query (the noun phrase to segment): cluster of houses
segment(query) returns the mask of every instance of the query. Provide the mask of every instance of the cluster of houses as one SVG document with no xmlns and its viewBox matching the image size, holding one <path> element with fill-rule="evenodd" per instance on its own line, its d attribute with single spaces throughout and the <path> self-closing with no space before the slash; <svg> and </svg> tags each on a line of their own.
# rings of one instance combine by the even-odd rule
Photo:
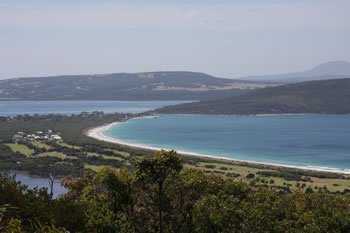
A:
<svg viewBox="0 0 350 233">
<path fill-rule="evenodd" d="M 59 132 L 54 132 L 53 130 L 49 130 L 46 132 L 38 131 L 38 132 L 31 134 L 27 134 L 23 132 L 17 132 L 12 138 L 15 142 L 20 141 L 49 141 L 60 140 L 62 139 Z"/>
</svg>

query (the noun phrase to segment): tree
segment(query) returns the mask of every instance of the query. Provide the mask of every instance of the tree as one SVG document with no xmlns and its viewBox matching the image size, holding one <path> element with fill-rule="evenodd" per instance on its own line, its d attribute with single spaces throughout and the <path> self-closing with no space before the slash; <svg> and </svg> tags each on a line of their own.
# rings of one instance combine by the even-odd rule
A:
<svg viewBox="0 0 350 233">
<path fill-rule="evenodd" d="M 48 180 L 49 184 L 50 192 L 50 196 L 51 200 L 53 196 L 54 183 L 56 176 L 55 171 L 54 173 L 50 173 L 49 176 Z"/>
<path fill-rule="evenodd" d="M 166 194 L 170 200 L 168 213 L 171 215 L 168 222 L 169 227 L 168 232 L 194 232 L 193 213 L 195 203 L 207 194 L 208 190 L 208 178 L 201 169 L 186 168 L 181 171 L 179 175 L 168 181 L 169 187 L 165 190 Z"/>
<path fill-rule="evenodd" d="M 113 215 L 113 221 L 125 221 L 129 223 L 134 202 L 134 198 L 133 198 L 136 193 L 134 189 L 133 190 L 134 177 L 129 171 L 125 170 L 118 171 L 117 169 L 110 167 L 104 167 L 97 175 L 97 184 L 103 185 L 103 190 L 108 196 L 107 200 L 109 207 L 112 211 Z"/>
<path fill-rule="evenodd" d="M 175 151 L 163 151 L 158 152 L 153 156 L 147 156 L 140 158 L 135 161 L 136 173 L 137 177 L 141 183 L 146 182 L 150 182 L 157 185 L 156 195 L 158 198 L 158 202 L 153 204 L 157 205 L 158 213 L 158 225 L 155 230 L 157 233 L 158 229 L 160 233 L 163 233 L 163 216 L 162 216 L 164 209 L 163 204 L 164 188 L 164 184 L 166 180 L 169 176 L 178 174 L 183 168 L 182 161 Z"/>
</svg>

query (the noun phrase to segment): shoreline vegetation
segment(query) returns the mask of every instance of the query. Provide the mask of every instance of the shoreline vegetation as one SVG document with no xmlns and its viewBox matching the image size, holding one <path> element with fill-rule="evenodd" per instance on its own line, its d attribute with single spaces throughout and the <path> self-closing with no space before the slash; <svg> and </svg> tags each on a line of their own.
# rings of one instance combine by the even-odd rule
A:
<svg viewBox="0 0 350 233">
<path fill-rule="evenodd" d="M 346 174 L 350 174 L 350 171 L 345 171 L 328 169 L 324 169 L 321 167 L 307 167 L 297 166 L 285 164 L 277 164 L 265 162 L 261 162 L 246 160 L 235 159 L 224 157 L 217 156 L 198 153 L 182 151 L 177 150 L 178 153 L 182 155 L 189 156 L 199 157 L 213 160 L 217 160 L 231 162 L 242 165 L 248 164 L 262 166 L 269 168 L 271 167 L 276 168 L 288 168 L 293 169 L 314 171 L 323 172 L 335 173 Z M 168 150 L 169 151 L 173 149 L 168 148 L 161 148 L 149 146 L 141 144 L 127 142 L 114 138 L 105 135 L 102 133 L 114 126 L 126 122 L 124 121 L 122 122 L 115 122 L 94 127 L 84 131 L 85 135 L 94 138 L 98 140 L 116 144 L 129 147 L 136 148 L 144 149 L 154 151 Z M 260 114 L 255 116 L 266 116 L 301 115 L 312 115 L 310 114 L 304 113 L 302 114 Z M 156 118 L 159 116 L 142 116 L 128 119 L 128 120 L 135 119 L 145 119 Z M 180 114 L 183 115 L 187 115 L 187 114 Z M 189 116 L 193 114 L 188 114 Z"/>
<path fill-rule="evenodd" d="M 350 93 L 348 90 L 350 86 L 350 78 L 342 78 L 344 79 L 321 80 L 304 82 L 263 88 L 261 89 L 256 89 L 244 94 L 227 98 L 223 98 L 212 100 L 203 100 L 193 103 L 187 103 L 178 105 L 162 107 L 153 111 L 154 113 L 163 114 L 180 114 L 178 113 L 193 114 L 222 115 L 247 115 L 270 114 L 306 113 L 315 114 L 350 114 L 350 104 L 348 100 L 350 97 Z"/>
<path fill-rule="evenodd" d="M 68 192 L 55 198 L 52 185 L 47 188 L 30 188 L 16 179 L 15 176 L 0 172 L 0 231 L 9 232 L 110 232 L 163 232 L 188 232 L 225 232 L 236 231 L 245 232 L 347 232 L 350 227 L 350 176 L 345 174 L 295 169 L 182 154 L 172 151 L 154 151 L 103 141 L 87 136 L 86 133 L 99 129 L 104 129 L 147 114 L 111 114 L 95 113 L 66 116 L 55 115 L 21 116 L 0 118 L 0 171 L 8 170 L 26 172 L 31 176 L 35 174 L 46 178 L 54 172 L 57 178 L 64 177 L 61 182 Z M 26 135 L 52 130 L 62 136 L 61 140 L 43 141 L 37 142 L 30 137 L 18 142 L 11 137 L 21 131 Z M 30 148 L 35 152 L 25 154 Z M 21 151 L 14 145 L 22 145 Z"/>
<path fill-rule="evenodd" d="M 116 232 L 176 232 L 180 233 L 185 232 L 207 233 L 212 232 L 243 232 L 348 232 L 350 225 L 350 201 L 349 190 L 339 193 L 330 193 L 326 187 L 319 187 L 316 192 L 311 188 L 304 185 L 299 185 L 297 191 L 291 192 L 288 187 L 284 189 L 275 189 L 259 178 L 252 178 L 247 182 L 241 179 L 231 179 L 215 174 L 206 175 L 204 170 L 186 167 L 182 158 L 174 151 L 161 151 L 149 156 L 145 156 L 136 158 L 130 169 L 118 169 L 108 166 L 95 173 L 86 173 L 78 178 L 66 177 L 62 183 L 67 190 L 66 194 L 53 198 L 52 192 L 48 192 L 48 188 L 30 189 L 7 174 L 0 174 L 0 232 L 48 232 L 55 233 L 78 232 L 95 232 L 99 233 Z"/>
<path fill-rule="evenodd" d="M 151 156 L 155 155 L 155 150 L 114 143 L 105 140 L 103 141 L 87 136 L 88 132 L 103 128 L 107 128 L 132 118 L 145 117 L 156 117 L 146 113 L 140 114 L 104 114 L 100 112 L 75 115 L 70 116 L 54 115 L 21 116 L 0 118 L 0 141 L 0 171 L 8 171 L 13 170 L 33 176 L 47 177 L 53 171 L 58 179 L 70 175 L 74 177 L 81 177 L 87 172 L 96 173 L 107 166 L 111 166 L 117 169 L 132 169 L 135 160 L 144 156 Z M 336 193 L 346 193 L 350 191 L 350 175 L 328 171 L 317 171 L 309 169 L 301 169 L 240 161 L 194 155 L 179 152 L 182 158 L 184 167 L 203 171 L 206 175 L 218 175 L 225 178 L 233 178 L 249 183 L 253 180 L 258 179 L 270 188 L 292 192 L 296 191 L 301 187 L 308 187 L 315 192 L 326 187 L 329 192 Z M 61 133 L 62 140 L 49 142 L 21 141 L 14 141 L 11 137 L 21 131 L 27 134 L 50 130 L 51 129 Z M 33 149 L 35 153 L 28 156 L 12 150 L 11 146 L 16 143 L 23 145 L 28 149 Z"/>
</svg>

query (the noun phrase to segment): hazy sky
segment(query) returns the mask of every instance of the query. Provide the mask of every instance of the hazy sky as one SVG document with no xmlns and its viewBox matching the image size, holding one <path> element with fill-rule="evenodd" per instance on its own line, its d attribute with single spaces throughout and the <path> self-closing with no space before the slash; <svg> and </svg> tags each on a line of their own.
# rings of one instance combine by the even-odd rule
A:
<svg viewBox="0 0 350 233">
<path fill-rule="evenodd" d="M 0 0 L 0 79 L 16 77 L 57 75 L 66 74 L 87 74 L 121 72 L 135 72 L 167 70 L 178 70 L 203 72 L 222 77 L 233 78 L 250 75 L 279 73 L 305 70 L 321 63 L 333 60 L 350 60 L 350 0 L 193 0 L 179 0 L 175 1 L 157 0 L 130 0 L 126 1 L 88 0 Z"/>
</svg>

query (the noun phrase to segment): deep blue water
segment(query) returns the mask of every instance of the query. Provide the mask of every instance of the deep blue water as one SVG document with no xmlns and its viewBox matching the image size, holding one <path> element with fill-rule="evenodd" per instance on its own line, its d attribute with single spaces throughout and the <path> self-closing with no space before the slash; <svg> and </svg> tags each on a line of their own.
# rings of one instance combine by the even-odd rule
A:
<svg viewBox="0 0 350 233">
<path fill-rule="evenodd" d="M 122 113 L 137 113 L 146 111 L 162 107 L 168 105 L 173 105 L 192 101 L 0 101 L 0 116 L 10 116 L 27 114 L 31 115 L 36 114 L 76 114 L 80 113 L 84 111 L 89 112 L 98 111 L 102 111 L 106 113 L 113 113 L 117 112 Z"/>
<path fill-rule="evenodd" d="M 115 126 L 104 132 L 106 136 L 116 138 L 126 142 L 167 149 L 172 149 L 234 159 L 271 163 L 304 167 L 315 167 L 325 170 L 335 170 L 350 171 L 350 115 L 296 115 L 274 116 L 196 116 L 174 115 L 163 115 L 158 118 L 152 119 L 133 119 Z"/>
<path fill-rule="evenodd" d="M 45 178 L 31 177 L 26 175 L 20 174 L 16 174 L 16 179 L 17 181 L 21 181 L 22 184 L 28 185 L 29 188 L 32 189 L 35 187 L 41 188 L 45 187 L 48 188 L 48 192 L 50 192 L 49 187 L 49 183 L 47 178 Z M 55 180 L 54 184 L 53 193 L 53 198 L 57 198 L 59 195 L 64 194 L 68 191 L 62 186 L 61 185 L 59 180 Z"/>
</svg>

